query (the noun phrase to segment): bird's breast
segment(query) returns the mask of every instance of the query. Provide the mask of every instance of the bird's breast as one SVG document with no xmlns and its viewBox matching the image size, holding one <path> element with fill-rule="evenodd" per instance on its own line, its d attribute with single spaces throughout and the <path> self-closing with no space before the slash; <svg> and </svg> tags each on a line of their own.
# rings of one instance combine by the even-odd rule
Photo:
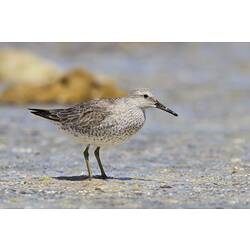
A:
<svg viewBox="0 0 250 250">
<path fill-rule="evenodd" d="M 117 130 L 117 133 L 121 135 L 127 136 L 135 134 L 139 129 L 141 129 L 145 122 L 145 113 L 140 109 L 127 109 L 129 110 L 125 110 L 119 114 L 119 116 L 116 115 L 114 119 L 115 119 L 116 126 Z"/>
</svg>

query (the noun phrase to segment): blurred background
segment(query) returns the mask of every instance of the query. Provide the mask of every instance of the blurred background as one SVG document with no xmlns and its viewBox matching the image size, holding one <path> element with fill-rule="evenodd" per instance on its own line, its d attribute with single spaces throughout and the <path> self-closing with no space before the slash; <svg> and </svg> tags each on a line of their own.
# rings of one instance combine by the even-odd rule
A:
<svg viewBox="0 0 250 250">
<path fill-rule="evenodd" d="M 249 189 L 250 145 L 249 141 L 250 135 L 250 43 L 0 43 L 0 198 L 0 207 L 153 207 L 161 208 L 170 207 L 200 208 L 215 207 L 250 207 Z M 147 115 L 147 122 L 144 128 L 131 142 L 105 152 L 103 158 L 106 168 L 106 172 L 121 179 L 113 180 L 109 185 L 97 182 L 99 190 L 71 178 L 60 180 L 51 177 L 80 175 L 85 169 L 82 162 L 81 147 L 68 140 L 47 121 L 34 117 L 27 111 L 27 107 L 60 107 L 92 99 L 126 95 L 128 90 L 135 88 L 149 88 L 161 101 L 180 115 L 177 119 L 157 110 L 150 110 Z"/>
</svg>

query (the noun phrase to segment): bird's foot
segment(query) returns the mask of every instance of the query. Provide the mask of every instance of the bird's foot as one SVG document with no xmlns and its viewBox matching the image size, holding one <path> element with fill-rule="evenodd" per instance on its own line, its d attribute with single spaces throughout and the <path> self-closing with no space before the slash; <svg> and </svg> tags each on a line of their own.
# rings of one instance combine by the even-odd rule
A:
<svg viewBox="0 0 250 250">
<path fill-rule="evenodd" d="M 93 177 L 92 176 L 88 176 L 87 179 L 87 180 L 91 181 Z"/>
<path fill-rule="evenodd" d="M 100 179 L 110 179 L 112 177 L 109 177 L 106 175 L 101 174 L 103 175 L 99 176 Z"/>
</svg>

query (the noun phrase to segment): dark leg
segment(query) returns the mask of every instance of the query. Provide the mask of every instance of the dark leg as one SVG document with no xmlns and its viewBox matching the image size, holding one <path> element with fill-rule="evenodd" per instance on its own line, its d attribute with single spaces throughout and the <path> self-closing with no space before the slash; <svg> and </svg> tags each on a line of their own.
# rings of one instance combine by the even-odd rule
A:
<svg viewBox="0 0 250 250">
<path fill-rule="evenodd" d="M 90 145 L 88 145 L 84 151 L 85 152 L 83 152 L 87 168 L 88 172 L 88 175 L 91 180 L 92 177 L 92 171 L 90 167 L 89 160 L 89 152 L 88 152 Z"/>
<path fill-rule="evenodd" d="M 100 159 L 99 153 L 100 147 L 97 147 L 95 151 L 94 152 L 96 158 L 101 172 L 101 176 L 103 179 L 107 179 L 108 178 L 107 175 L 106 175 Z"/>
</svg>

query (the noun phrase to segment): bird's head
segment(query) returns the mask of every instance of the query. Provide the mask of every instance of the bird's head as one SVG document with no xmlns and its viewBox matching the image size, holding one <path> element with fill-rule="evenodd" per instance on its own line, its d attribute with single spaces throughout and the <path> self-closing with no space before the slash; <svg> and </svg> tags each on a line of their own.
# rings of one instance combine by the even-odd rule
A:
<svg viewBox="0 0 250 250">
<path fill-rule="evenodd" d="M 178 114 L 173 111 L 162 104 L 157 100 L 149 90 L 145 89 L 137 89 L 132 91 L 131 91 L 129 96 L 131 97 L 136 105 L 142 109 L 153 108 L 157 108 L 167 112 L 175 116 L 178 116 Z"/>
</svg>

